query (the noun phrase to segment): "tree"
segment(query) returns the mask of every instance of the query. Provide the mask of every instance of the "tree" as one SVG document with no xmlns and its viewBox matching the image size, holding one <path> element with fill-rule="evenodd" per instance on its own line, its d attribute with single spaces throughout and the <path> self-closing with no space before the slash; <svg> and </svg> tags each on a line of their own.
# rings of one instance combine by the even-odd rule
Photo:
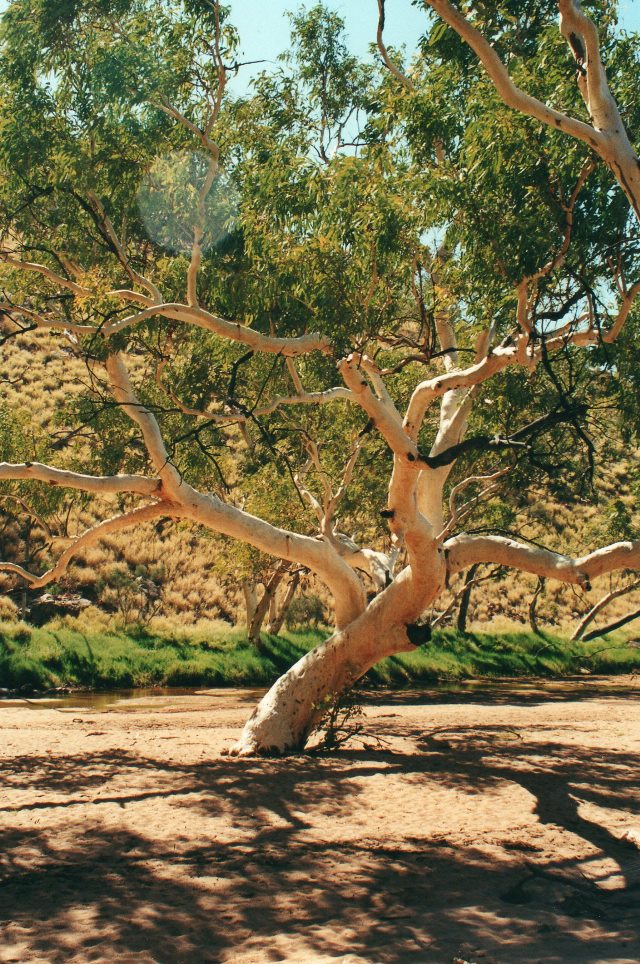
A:
<svg viewBox="0 0 640 964">
<path fill-rule="evenodd" d="M 634 352 L 640 166 L 606 76 L 603 59 L 614 65 L 616 91 L 632 124 L 640 111 L 633 75 L 639 49 L 595 3 L 600 31 L 575 2 L 472 4 L 428 0 L 437 17 L 409 73 L 384 45 L 384 2 L 379 0 L 379 66 L 357 64 L 342 41 L 340 20 L 318 5 L 296 21 L 298 43 L 276 71 L 259 78 L 252 97 L 235 102 L 224 96 L 238 47 L 227 9 L 214 2 L 187 0 L 170 8 L 153 0 L 80 0 L 63 8 L 43 0 L 13 0 L 2 20 L 2 185 L 5 345 L 16 331 L 60 333 L 87 362 L 90 388 L 66 415 L 91 430 L 91 449 L 70 442 L 55 465 L 30 462 L 0 465 L 3 482 L 37 481 L 117 500 L 120 509 L 68 546 L 51 569 L 39 575 L 13 563 L 3 567 L 36 588 L 56 581 L 74 555 L 107 533 L 162 516 L 189 521 L 314 572 L 334 600 L 335 632 L 281 677 L 248 720 L 236 753 L 287 752 L 302 747 L 327 702 L 385 656 L 414 649 L 430 636 L 423 617 L 453 575 L 481 564 L 508 567 L 586 588 L 601 574 L 640 565 L 640 542 L 617 542 L 575 559 L 496 531 L 466 532 L 460 526 L 476 505 L 507 485 L 516 493 L 535 479 L 569 490 L 595 470 L 592 409 L 624 387 L 625 370 L 617 351 Z M 272 475 L 295 504 L 310 511 L 294 529 L 281 499 L 259 517 L 250 509 L 253 490 Z M 567 48 L 578 70 L 577 85 L 569 74 Z M 568 47 L 557 40 L 556 9 Z M 358 530 L 346 536 L 338 513 Z"/>
<path fill-rule="evenodd" d="M 283 624 L 291 597 L 288 590 L 285 595 L 284 604 L 279 611 L 277 604 L 277 592 L 282 582 L 287 576 L 291 577 L 288 584 L 288 588 L 293 587 L 294 593 L 299 577 L 297 572 L 291 574 L 291 563 L 282 562 L 259 579 L 263 590 L 258 593 L 258 582 L 253 578 L 245 577 L 242 582 L 243 595 L 245 599 L 247 635 L 250 641 L 259 647 L 262 629 L 266 619 L 270 615 L 269 631 L 277 635 Z"/>
</svg>

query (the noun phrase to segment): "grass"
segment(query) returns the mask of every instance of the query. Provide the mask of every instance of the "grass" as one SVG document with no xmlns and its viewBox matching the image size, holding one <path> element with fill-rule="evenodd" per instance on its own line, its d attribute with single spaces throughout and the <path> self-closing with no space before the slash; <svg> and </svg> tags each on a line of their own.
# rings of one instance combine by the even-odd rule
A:
<svg viewBox="0 0 640 964">
<path fill-rule="evenodd" d="M 624 634 L 613 635 L 606 640 L 597 639 L 587 643 L 570 641 L 561 637 L 547 634 L 543 637 L 530 632 L 472 633 L 462 634 L 452 629 L 437 632 L 428 644 L 411 653 L 387 658 L 373 668 L 370 675 L 374 681 L 386 686 L 408 685 L 432 681 L 495 678 L 560 677 L 573 675 L 584 671 L 599 674 L 629 673 L 640 669 L 640 650 L 629 644 Z"/>
<path fill-rule="evenodd" d="M 127 634 L 78 630 L 57 624 L 37 629 L 14 623 L 0 626 L 0 689 L 31 691 L 63 687 L 100 690 L 161 686 L 268 686 L 297 659 L 326 636 L 325 631 L 312 629 L 286 633 L 278 637 L 264 635 L 261 650 L 250 644 L 241 630 L 218 630 L 213 638 L 202 632 L 164 633 L 131 632 Z M 634 672 L 640 669 L 640 652 L 620 634 L 588 643 L 572 642 L 553 636 L 542 637 L 522 632 L 460 634 L 453 630 L 443 630 L 428 644 L 414 652 L 384 659 L 368 673 L 368 684 L 396 687 L 452 680 L 504 677 L 567 676 L 586 670 L 602 674 Z"/>
<path fill-rule="evenodd" d="M 150 523 L 119 533 L 114 533 L 80 553 L 71 566 L 61 588 L 76 590 L 97 604 L 106 623 L 114 609 L 112 592 L 97 587 L 97 577 L 118 566 L 134 572 L 137 566 L 153 567 L 161 561 L 163 570 L 163 615 L 182 623 L 220 618 L 238 623 L 244 615 L 240 568 L 236 572 L 235 550 L 221 552 L 221 539 L 201 536 L 197 528 L 178 521 L 160 526 Z M 556 499 L 543 487 L 530 487 L 511 527 L 559 551 L 577 555 L 618 538 L 620 533 L 611 529 L 612 511 L 622 503 L 631 514 L 635 507 L 633 457 L 636 453 L 619 443 L 617 459 L 609 455 L 601 460 L 595 478 L 598 505 Z M 46 438 L 56 427 L 54 421 L 64 400 L 85 391 L 84 361 L 67 352 L 62 337 L 43 330 L 16 335 L 5 358 L 0 358 L 1 409 L 6 406 L 25 440 Z M 498 620 L 525 626 L 527 609 L 537 583 L 537 576 L 511 573 L 473 588 L 468 626 L 498 628 Z M 575 587 L 548 580 L 538 603 L 539 623 L 569 634 L 597 597 L 624 583 L 625 575 L 596 578 L 592 595 L 580 594 Z M 70 531 L 85 527 L 115 512 L 112 498 L 85 501 L 68 492 L 61 516 L 70 508 Z M 25 557 L 18 519 L 3 532 L 3 560 L 19 562 Z M 602 618 L 613 620 L 640 606 L 640 589 L 613 601 Z M 73 464 L 86 463 L 92 443 L 80 435 L 74 440 Z M 438 610 L 444 609 L 465 578 L 462 573 L 438 602 Z M 18 611 L 6 612 L 6 601 L 0 595 L 0 618 L 15 619 Z M 0 588 L 9 589 L 14 577 L 0 574 Z M 324 590 L 312 583 L 308 591 L 325 596 Z M 38 561 L 43 567 L 54 561 L 45 555 Z M 401 673 L 397 665 L 388 674 Z M 101 615 L 94 607 L 94 619 Z"/>
<path fill-rule="evenodd" d="M 100 690 L 157 686 L 230 686 L 267 685 L 277 677 L 288 660 L 288 665 L 323 638 L 323 633 L 311 631 L 290 635 L 286 638 L 267 638 L 264 651 L 258 651 L 241 631 L 230 630 L 209 640 L 202 633 L 178 634 L 85 632 L 58 625 L 37 629 L 18 624 L 0 629 L 0 688 L 41 690 L 59 687 L 84 688 Z"/>
</svg>

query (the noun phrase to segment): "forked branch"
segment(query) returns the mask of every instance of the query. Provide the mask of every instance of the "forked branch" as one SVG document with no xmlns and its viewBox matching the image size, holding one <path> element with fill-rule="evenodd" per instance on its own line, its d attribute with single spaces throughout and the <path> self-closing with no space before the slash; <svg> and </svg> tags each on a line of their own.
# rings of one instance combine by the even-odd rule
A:
<svg viewBox="0 0 640 964">
<path fill-rule="evenodd" d="M 640 218 L 640 172 L 638 168 L 638 159 L 627 134 L 617 105 L 610 91 L 604 66 L 601 59 L 598 32 L 593 22 L 583 13 L 578 0 L 559 0 L 558 6 L 561 16 L 561 30 L 568 42 L 578 67 L 578 84 L 591 120 L 590 125 L 548 106 L 525 92 L 514 83 L 507 68 L 492 46 L 477 28 L 448 0 L 425 0 L 429 5 L 475 52 L 504 103 L 522 114 L 533 117 L 549 127 L 559 130 L 589 145 L 607 165 L 626 194 L 637 217 Z"/>
<path fill-rule="evenodd" d="M 519 88 L 512 80 L 507 69 L 493 47 L 480 32 L 464 15 L 447 0 L 426 0 L 432 8 L 475 52 L 504 102 L 510 107 L 524 114 L 535 118 L 548 126 L 559 129 L 597 149 L 604 146 L 605 138 L 603 134 L 587 124 L 564 113 L 548 106 Z"/>
</svg>

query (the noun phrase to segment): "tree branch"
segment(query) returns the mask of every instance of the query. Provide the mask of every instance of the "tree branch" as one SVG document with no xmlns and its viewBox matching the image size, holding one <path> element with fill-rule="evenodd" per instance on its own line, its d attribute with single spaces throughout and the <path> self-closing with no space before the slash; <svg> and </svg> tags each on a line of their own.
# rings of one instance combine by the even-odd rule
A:
<svg viewBox="0 0 640 964">
<path fill-rule="evenodd" d="M 81 297 L 87 297 L 95 294 L 92 290 L 78 284 L 53 271 L 53 270 L 42 264 L 19 260 L 11 256 L 13 252 L 0 250 L 0 260 L 13 269 L 37 273 L 58 285 L 71 291 L 75 295 Z"/>
<path fill-rule="evenodd" d="M 525 115 L 530 116 L 587 144 L 594 149 L 609 168 L 625 193 L 636 215 L 640 220 L 640 173 L 637 156 L 629 140 L 616 103 L 610 92 L 604 67 L 601 61 L 597 29 L 591 20 L 583 14 L 578 0 L 559 0 L 558 6 L 561 14 L 561 31 L 568 41 L 578 65 L 578 83 L 594 127 L 547 106 L 515 85 L 507 69 L 492 46 L 472 24 L 447 0 L 425 0 L 431 7 L 475 52 L 505 104 Z"/>
<path fill-rule="evenodd" d="M 104 521 L 88 529 L 65 550 L 59 558 L 54 567 L 40 576 L 31 573 L 19 565 L 8 563 L 0 563 L 0 571 L 10 572 L 19 576 L 28 582 L 33 589 L 48 585 L 63 575 L 72 559 L 80 552 L 99 541 L 104 536 L 133 525 L 138 525 L 155 518 L 172 514 L 170 505 L 164 502 L 158 502 L 135 509 L 129 512 L 118 515 Z"/>
<path fill-rule="evenodd" d="M 503 101 L 510 107 L 522 113 L 532 117 L 553 128 L 561 130 L 597 149 L 603 146 L 606 140 L 603 134 L 587 124 L 550 107 L 521 90 L 512 80 L 507 69 L 491 45 L 482 35 L 448 0 L 426 0 L 432 8 L 474 50 Z"/>
<path fill-rule="evenodd" d="M 0 302 L 0 313 L 12 318 L 17 315 L 29 319 L 35 328 L 72 332 L 75 334 L 82 335 L 94 333 L 99 333 L 99 329 L 92 325 L 86 325 L 73 323 L 66 320 L 50 319 L 35 311 L 25 306 L 13 305 L 7 302 Z"/>
<path fill-rule="evenodd" d="M 417 447 L 404 430 L 401 417 L 385 391 L 381 398 L 375 394 L 365 376 L 365 371 L 369 371 L 369 365 L 356 355 L 352 354 L 340 362 L 338 366 L 342 376 L 354 399 L 369 416 L 372 422 L 385 439 L 393 452 L 397 455 L 406 457 L 408 452 L 413 461 L 418 458 Z"/>
<path fill-rule="evenodd" d="M 101 201 L 93 192 L 88 192 L 87 196 L 90 206 L 119 260 L 133 283 L 139 285 L 147 290 L 156 304 L 163 301 L 161 294 L 156 286 L 132 267 L 125 250 Z"/>
<path fill-rule="evenodd" d="M 415 85 L 392 61 L 383 40 L 383 35 L 385 24 L 385 0 L 378 0 L 378 9 L 379 13 L 377 31 L 377 45 L 383 60 L 388 69 L 405 88 L 410 91 L 415 91 Z"/>
<path fill-rule="evenodd" d="M 303 391 L 301 395 L 279 396 L 275 397 L 265 404 L 252 408 L 249 412 L 245 409 L 229 412 L 217 412 L 206 409 L 198 409 L 187 405 L 169 388 L 162 381 L 162 373 L 167 361 L 163 361 L 156 368 L 156 383 L 164 391 L 183 414 L 193 417 L 202 418 L 217 424 L 225 424 L 236 423 L 245 424 L 257 418 L 271 414 L 281 407 L 300 405 L 323 405 L 339 399 L 352 400 L 352 394 L 346 387 L 338 386 L 324 391 L 307 393 Z"/>
<path fill-rule="evenodd" d="M 477 475 L 467 477 L 452 488 L 449 498 L 449 511 L 450 517 L 444 529 L 438 538 L 442 538 L 454 529 L 461 520 L 466 517 L 471 509 L 478 503 L 498 488 L 496 480 L 502 477 L 511 471 L 511 465 L 488 475 Z M 457 498 L 468 486 L 479 482 L 488 482 L 493 483 L 483 489 L 474 497 L 460 507 L 457 504 Z"/>
<path fill-rule="evenodd" d="M 329 543 L 279 528 L 236 507 L 223 502 L 215 495 L 201 493 L 184 481 L 171 463 L 155 416 L 138 399 L 133 391 L 126 367 L 120 356 L 112 355 L 105 362 L 116 401 L 123 406 L 132 420 L 140 427 L 148 453 L 162 483 L 162 489 L 173 516 L 188 518 L 221 533 L 240 539 L 277 558 L 304 565 L 318 574 L 330 588 L 336 601 L 336 618 L 339 625 L 344 625 L 362 612 L 365 603 L 363 587 L 358 579 Z"/>
<path fill-rule="evenodd" d="M 528 331 L 514 337 L 509 336 L 508 342 L 489 350 L 486 357 L 465 369 L 454 370 L 420 383 L 415 389 L 410 400 L 404 422 L 404 428 L 411 439 L 416 439 L 427 410 L 435 399 L 456 388 L 468 388 L 483 383 L 497 373 L 512 365 L 521 365 L 533 370 L 543 358 L 543 350 L 530 336 Z M 554 333 L 545 340 L 545 352 L 563 348 L 570 344 L 578 346 L 592 346 L 602 342 L 611 343 L 617 339 L 640 292 L 640 280 L 625 295 L 614 322 L 608 331 L 601 332 L 590 327 L 582 331 L 573 331 L 573 325 Z"/>
<path fill-rule="evenodd" d="M 622 121 L 615 101 L 610 91 L 604 66 L 601 59 L 599 38 L 596 26 L 581 10 L 580 3 L 575 0 L 559 0 L 558 7 L 560 14 L 560 29 L 570 48 L 578 67 L 578 84 L 591 119 L 596 130 L 609 132 L 618 126 L 622 127 Z"/>
<path fill-rule="evenodd" d="M 99 494 L 130 493 L 148 497 L 158 495 L 161 483 L 159 479 L 128 475 L 102 476 L 93 476 L 60 469 L 36 462 L 27 462 L 22 464 L 0 463 L 0 481 L 35 480 L 58 486 Z"/>
<path fill-rule="evenodd" d="M 121 355 L 110 355 L 107 359 L 105 365 L 113 394 L 117 402 L 122 406 L 126 413 L 140 428 L 148 454 L 162 484 L 168 495 L 180 502 L 180 489 L 182 482 L 180 475 L 170 461 L 157 420 L 151 411 L 142 405 L 133 391 L 126 366 Z"/>
<path fill-rule="evenodd" d="M 607 635 L 617 629 L 619 629 L 630 622 L 640 618 L 640 609 L 631 612 L 609 624 L 601 629 L 591 631 L 583 637 L 583 641 L 587 642 L 599 637 Z"/>
<path fill-rule="evenodd" d="M 420 460 L 430 468 L 434 469 L 451 464 L 461 455 L 468 452 L 525 447 L 528 439 L 538 436 L 553 426 L 569 422 L 573 423 L 576 417 L 582 410 L 576 406 L 565 405 L 561 408 L 537 419 L 513 433 L 507 437 L 481 435 L 468 438 L 440 452 L 436 455 L 420 454 Z"/>
<path fill-rule="evenodd" d="M 592 579 L 611 571 L 623 569 L 634 569 L 640 567 L 640 541 L 616 543 L 594 551 L 586 556 L 576 559 L 536 546 L 527 545 L 500 536 L 459 534 L 443 544 L 446 551 L 449 571 L 455 573 L 476 563 L 491 563 L 521 570 L 539 576 L 577 585 L 589 591 Z"/>
<path fill-rule="evenodd" d="M 582 638 L 586 629 L 599 613 L 613 600 L 629 593 L 640 587 L 640 580 L 637 580 L 632 583 L 612 591 L 601 598 L 584 616 L 579 623 L 571 637 L 571 640 L 578 640 Z"/>
<path fill-rule="evenodd" d="M 211 331 L 220 336 L 244 344 L 257 351 L 293 357 L 318 350 L 326 354 L 331 354 L 331 347 L 327 338 L 312 333 L 290 338 L 264 335 L 237 322 L 230 322 L 199 307 L 184 305 L 177 303 L 161 303 L 148 308 L 136 314 L 123 318 L 104 326 L 101 330 L 105 337 L 157 315 L 192 324 L 198 327 Z"/>
</svg>

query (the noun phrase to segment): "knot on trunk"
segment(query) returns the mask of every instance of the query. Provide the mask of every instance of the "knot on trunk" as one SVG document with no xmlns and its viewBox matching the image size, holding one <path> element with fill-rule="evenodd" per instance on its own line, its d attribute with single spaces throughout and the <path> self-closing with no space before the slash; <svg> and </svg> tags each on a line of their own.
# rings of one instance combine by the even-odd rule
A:
<svg viewBox="0 0 640 964">
<path fill-rule="evenodd" d="M 430 623 L 424 623 L 422 624 L 406 624 L 406 634 L 411 644 L 416 647 L 425 644 L 430 641 L 432 635 Z"/>
<path fill-rule="evenodd" d="M 589 592 L 591 591 L 591 584 L 589 576 L 583 572 L 579 572 L 577 579 L 579 585 L 584 591 Z"/>
</svg>

